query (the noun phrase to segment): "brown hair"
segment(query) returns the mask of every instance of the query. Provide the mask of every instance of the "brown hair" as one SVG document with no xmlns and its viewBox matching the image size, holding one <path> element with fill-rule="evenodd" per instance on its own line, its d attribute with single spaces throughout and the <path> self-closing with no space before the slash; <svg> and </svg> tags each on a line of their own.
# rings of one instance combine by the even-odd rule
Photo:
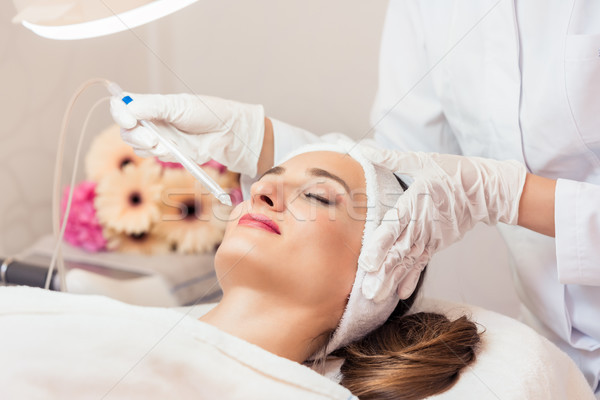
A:
<svg viewBox="0 0 600 400">
<path fill-rule="evenodd" d="M 362 400 L 376 399 L 381 400 L 390 399 L 417 400 L 443 392 L 452 387 L 458 379 L 460 371 L 475 360 L 476 348 L 480 341 L 477 326 L 465 316 L 452 321 L 440 314 L 425 312 L 405 315 L 414 302 L 424 277 L 422 273 L 417 288 L 411 297 L 400 302 L 385 324 L 361 339 L 335 352 L 334 355 L 344 357 L 345 361 L 341 369 L 343 376 L 341 384 Z"/>
</svg>

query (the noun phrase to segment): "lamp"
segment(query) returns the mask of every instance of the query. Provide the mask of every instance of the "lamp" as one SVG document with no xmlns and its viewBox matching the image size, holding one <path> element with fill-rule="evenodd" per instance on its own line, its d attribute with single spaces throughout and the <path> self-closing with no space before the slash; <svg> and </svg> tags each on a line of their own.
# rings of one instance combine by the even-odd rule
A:
<svg viewBox="0 0 600 400">
<path fill-rule="evenodd" d="M 177 11 L 197 1 L 198 0 L 12 0 L 19 13 L 11 20 L 15 23 L 21 23 L 27 28 L 40 36 L 52 39 L 63 40 L 70 40 L 91 38 L 119 32 L 142 25 Z"/>
</svg>

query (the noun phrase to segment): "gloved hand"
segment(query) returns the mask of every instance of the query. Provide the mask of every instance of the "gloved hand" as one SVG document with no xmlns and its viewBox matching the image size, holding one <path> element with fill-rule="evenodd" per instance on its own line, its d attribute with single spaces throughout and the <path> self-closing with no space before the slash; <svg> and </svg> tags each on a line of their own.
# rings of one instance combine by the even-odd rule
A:
<svg viewBox="0 0 600 400">
<path fill-rule="evenodd" d="M 376 230 L 362 252 L 360 265 L 367 273 L 362 288 L 364 296 L 377 300 L 387 297 L 395 289 L 403 300 L 408 297 L 414 290 L 422 270 L 434 254 L 462 238 L 478 221 L 491 225 L 501 222 L 508 224 L 517 224 L 519 203 L 526 177 L 526 167 L 515 161 L 498 161 L 489 159 L 430 153 L 418 153 L 387 150 L 370 147 L 365 149 L 366 156 L 373 162 L 400 174 L 412 177 L 414 181 L 391 209 L 386 214 L 382 223 Z"/>
<path fill-rule="evenodd" d="M 213 97 L 187 94 L 169 95 L 149 95 L 124 93 L 134 100 L 127 105 L 119 98 L 113 97 L 111 101 L 111 113 L 115 122 L 122 127 L 121 135 L 124 141 L 134 148 L 135 153 L 143 157 L 155 156 L 164 161 L 177 162 L 158 141 L 155 135 L 136 122 L 141 119 L 152 120 L 166 137 L 173 142 L 187 155 L 199 164 L 212 159 L 228 167 L 231 171 L 243 173 L 252 177 L 256 175 L 258 162 L 264 135 L 264 111 L 262 106 L 245 104 Z"/>
</svg>

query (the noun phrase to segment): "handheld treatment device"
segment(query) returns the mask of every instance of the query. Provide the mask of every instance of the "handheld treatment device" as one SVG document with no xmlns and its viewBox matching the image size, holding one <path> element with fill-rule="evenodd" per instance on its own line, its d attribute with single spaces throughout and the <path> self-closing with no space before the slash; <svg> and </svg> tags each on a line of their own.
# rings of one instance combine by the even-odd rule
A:
<svg viewBox="0 0 600 400">
<path fill-rule="evenodd" d="M 210 176 L 193 161 L 178 149 L 176 145 L 162 135 L 158 127 L 150 121 L 144 120 L 139 120 L 140 125 L 154 133 L 160 142 L 182 165 L 188 171 L 199 181 L 222 203 L 231 206 L 232 204 L 230 197 Z M 124 96 L 123 91 L 115 82 L 109 82 L 107 88 L 112 95 L 120 98 L 126 105 L 135 100 L 128 96 Z"/>
</svg>

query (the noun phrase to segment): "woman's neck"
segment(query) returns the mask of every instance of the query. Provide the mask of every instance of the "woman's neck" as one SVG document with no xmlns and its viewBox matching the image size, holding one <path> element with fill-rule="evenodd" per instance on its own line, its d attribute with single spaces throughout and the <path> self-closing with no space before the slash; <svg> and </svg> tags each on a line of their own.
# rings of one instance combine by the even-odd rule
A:
<svg viewBox="0 0 600 400">
<path fill-rule="evenodd" d="M 318 314 L 300 307 L 292 307 L 288 304 L 283 304 L 275 298 L 266 296 L 262 293 L 248 288 L 237 288 L 226 294 L 216 307 L 200 318 L 200 320 L 282 357 L 301 363 L 325 344 L 327 337 L 323 333 L 326 329 L 320 326 L 323 322 Z"/>
</svg>

